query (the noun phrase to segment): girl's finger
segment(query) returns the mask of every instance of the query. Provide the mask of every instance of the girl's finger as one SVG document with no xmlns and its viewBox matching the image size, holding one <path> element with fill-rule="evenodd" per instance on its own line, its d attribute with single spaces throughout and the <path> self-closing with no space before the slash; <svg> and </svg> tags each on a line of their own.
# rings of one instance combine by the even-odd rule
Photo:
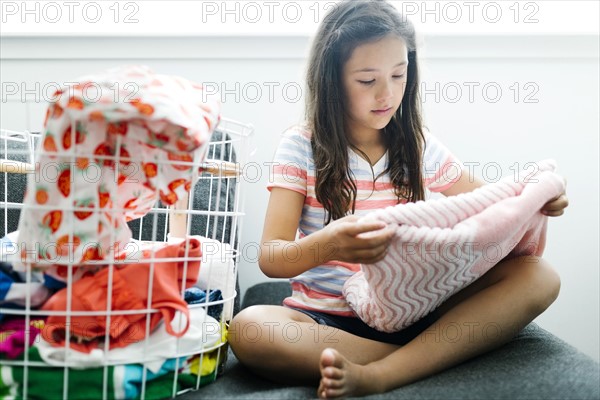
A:
<svg viewBox="0 0 600 400">
<path fill-rule="evenodd" d="M 560 216 L 564 214 L 564 210 L 562 209 L 554 211 L 552 211 L 544 210 L 542 213 L 547 216 L 551 217 L 555 217 Z"/>
<path fill-rule="evenodd" d="M 370 237 L 370 235 L 376 235 L 375 231 L 381 230 L 386 227 L 385 223 L 376 221 L 377 222 L 368 222 L 356 223 L 349 226 L 346 232 L 352 236 L 356 236 L 362 234 L 363 237 Z M 366 233 L 371 233 L 367 236 L 365 236 Z"/>
<path fill-rule="evenodd" d="M 569 205 L 568 200 L 565 196 L 565 198 L 550 202 L 545 204 L 543 208 L 544 211 L 557 211 L 562 210 L 568 206 Z"/>
<path fill-rule="evenodd" d="M 355 237 L 355 244 L 356 248 L 365 249 L 373 248 L 378 246 L 387 245 L 391 240 L 395 232 L 392 228 L 385 228 L 360 234 Z"/>
<path fill-rule="evenodd" d="M 361 263 L 366 263 L 364 264 L 373 263 L 379 261 L 387 254 L 387 246 L 383 245 L 374 248 L 368 249 L 357 250 L 354 254 L 355 256 L 356 262 Z"/>
</svg>

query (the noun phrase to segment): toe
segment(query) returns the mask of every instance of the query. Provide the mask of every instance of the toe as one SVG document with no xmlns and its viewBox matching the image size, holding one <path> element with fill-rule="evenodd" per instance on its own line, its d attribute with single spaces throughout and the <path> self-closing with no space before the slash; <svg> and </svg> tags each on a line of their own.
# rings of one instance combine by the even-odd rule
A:
<svg viewBox="0 0 600 400">
<path fill-rule="evenodd" d="M 322 386 L 322 382 L 317 389 L 317 394 L 318 398 L 326 398 L 326 389 Z"/>
<path fill-rule="evenodd" d="M 324 369 L 327 367 L 331 366 L 335 366 L 336 358 L 336 353 L 337 353 L 334 349 L 328 348 L 327 348 L 322 351 L 320 359 L 321 368 Z"/>
<path fill-rule="evenodd" d="M 341 355 L 338 351 L 332 348 L 327 348 L 322 351 L 321 356 L 321 366 L 323 369 L 329 366 L 337 368 L 343 368 L 345 364 L 345 357 Z"/>
<path fill-rule="evenodd" d="M 326 378 L 322 378 L 321 381 L 321 385 L 323 388 L 330 389 L 338 389 L 344 386 L 344 382 L 342 380 Z"/>
<path fill-rule="evenodd" d="M 334 398 L 339 398 L 344 397 L 346 393 L 343 389 L 339 388 L 339 389 L 328 388 L 328 389 L 323 390 L 322 394 L 319 394 L 324 398 L 329 398 L 327 399 Z"/>
<path fill-rule="evenodd" d="M 338 380 L 343 378 L 344 376 L 343 370 L 340 369 L 335 367 L 326 367 L 322 372 L 322 376 L 325 377 Z"/>
</svg>

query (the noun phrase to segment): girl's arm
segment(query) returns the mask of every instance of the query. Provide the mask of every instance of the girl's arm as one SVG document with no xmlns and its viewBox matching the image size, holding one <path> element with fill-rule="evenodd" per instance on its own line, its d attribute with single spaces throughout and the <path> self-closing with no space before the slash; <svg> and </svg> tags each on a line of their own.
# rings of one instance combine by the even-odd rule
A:
<svg viewBox="0 0 600 400">
<path fill-rule="evenodd" d="M 358 217 L 352 216 L 345 217 L 331 223 L 319 231 L 300 239 L 296 239 L 296 234 L 304 202 L 305 196 L 292 190 L 274 187 L 271 191 L 261 243 L 261 251 L 259 259 L 259 266 L 266 275 L 273 278 L 287 278 L 296 276 L 312 268 L 330 261 L 335 260 L 357 263 L 370 263 L 378 261 L 385 256 L 387 246 L 393 234 L 392 229 L 383 229 L 385 224 L 358 222 Z"/>
<path fill-rule="evenodd" d="M 447 189 L 441 192 L 443 194 L 446 196 L 451 196 L 473 191 L 478 188 L 484 185 L 485 183 L 479 179 L 469 174 L 469 170 L 463 169 L 460 177 L 458 181 L 457 181 Z"/>
<path fill-rule="evenodd" d="M 456 182 L 446 190 L 441 192 L 446 196 L 456 195 L 462 193 L 470 192 L 484 185 L 485 183 L 477 178 L 469 174 L 468 170 L 463 170 L 461 176 L 457 182 Z M 569 202 L 565 192 L 556 198 L 551 200 L 544 205 L 541 210 L 546 216 L 559 216 L 564 214 L 564 209 L 568 206 Z"/>
</svg>

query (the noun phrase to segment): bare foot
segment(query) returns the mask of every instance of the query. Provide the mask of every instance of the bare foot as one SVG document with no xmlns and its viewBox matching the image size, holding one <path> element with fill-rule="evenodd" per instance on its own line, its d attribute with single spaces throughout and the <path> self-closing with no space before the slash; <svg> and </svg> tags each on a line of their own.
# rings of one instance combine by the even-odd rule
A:
<svg viewBox="0 0 600 400">
<path fill-rule="evenodd" d="M 379 392 L 375 384 L 377 378 L 369 373 L 368 367 L 356 364 L 349 361 L 335 349 L 327 348 L 321 353 L 320 364 L 321 379 L 317 394 L 321 398 L 337 398 L 353 396 L 362 396 Z"/>
</svg>

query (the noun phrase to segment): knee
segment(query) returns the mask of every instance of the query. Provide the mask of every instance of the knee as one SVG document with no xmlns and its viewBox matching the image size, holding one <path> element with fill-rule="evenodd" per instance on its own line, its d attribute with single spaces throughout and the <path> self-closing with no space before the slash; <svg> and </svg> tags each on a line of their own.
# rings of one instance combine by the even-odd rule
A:
<svg viewBox="0 0 600 400">
<path fill-rule="evenodd" d="M 263 330 L 264 324 L 261 324 L 265 317 L 265 313 L 261 306 L 251 306 L 239 312 L 230 322 L 228 334 L 228 342 L 237 358 L 244 364 L 252 364 L 254 359 L 261 359 L 264 355 L 264 346 L 262 346 L 264 333 Z"/>
<path fill-rule="evenodd" d="M 528 256 L 515 259 L 515 267 L 512 272 L 517 272 L 513 277 L 520 283 L 524 285 L 524 292 L 528 294 L 531 301 L 532 311 L 539 315 L 546 310 L 557 298 L 559 294 L 561 285 L 560 277 L 555 269 L 546 261 L 543 258 Z"/>
<path fill-rule="evenodd" d="M 556 270 L 544 260 L 540 259 L 541 262 L 539 267 L 536 272 L 536 277 L 535 282 L 539 292 L 536 305 L 537 307 L 537 312 L 541 314 L 544 311 L 558 298 L 561 284 L 560 278 Z"/>
<path fill-rule="evenodd" d="M 249 342 L 247 336 L 244 332 L 247 332 L 256 321 L 256 310 L 253 310 L 254 307 L 250 307 L 240 311 L 232 320 L 229 325 L 228 338 L 229 344 L 236 355 L 239 353 L 243 353 L 250 343 Z"/>
</svg>

